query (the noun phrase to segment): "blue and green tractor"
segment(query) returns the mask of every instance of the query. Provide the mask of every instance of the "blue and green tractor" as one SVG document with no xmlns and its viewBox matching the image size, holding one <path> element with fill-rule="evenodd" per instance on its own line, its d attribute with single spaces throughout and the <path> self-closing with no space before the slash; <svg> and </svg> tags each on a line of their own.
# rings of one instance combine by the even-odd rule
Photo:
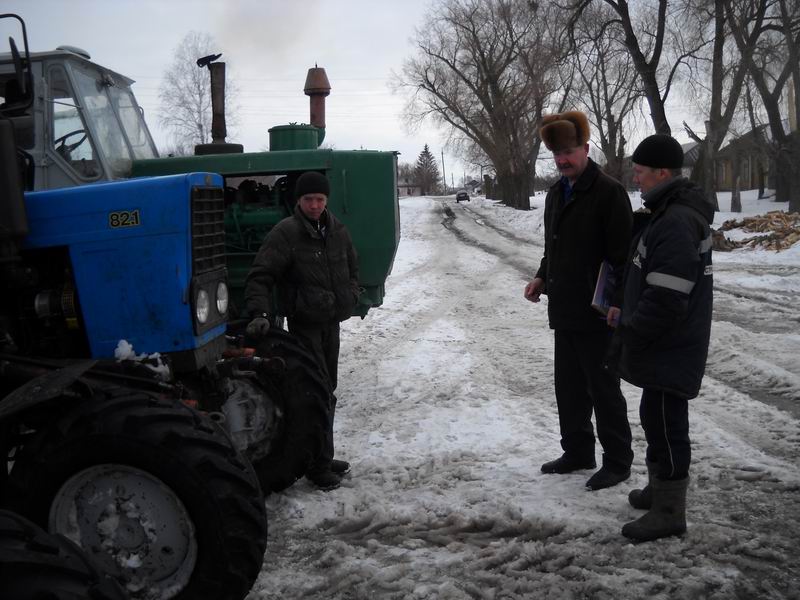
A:
<svg viewBox="0 0 800 600">
<path fill-rule="evenodd" d="M 320 150 L 324 132 L 324 98 L 330 90 L 323 70 L 311 68 L 305 90 L 311 97 L 311 124 L 276 126 L 269 131 L 270 151 L 249 153 L 217 136 L 190 156 L 160 158 L 127 78 L 93 62 L 84 50 L 68 46 L 45 52 L 29 52 L 24 22 L 15 15 L 0 15 L 0 19 L 18 23 L 24 45 L 20 50 L 10 38 L 10 52 L 0 56 L 0 348 L 0 448 L 8 463 L 0 472 L 0 508 L 78 546 L 105 576 L 113 578 L 131 599 L 238 600 L 245 596 L 261 570 L 268 535 L 264 495 L 287 488 L 304 474 L 320 450 L 329 407 L 328 389 L 312 356 L 287 333 L 274 326 L 264 341 L 247 340 L 241 330 L 244 280 L 262 239 L 278 221 L 292 213 L 294 180 L 307 169 L 325 173 L 331 181 L 330 207 L 350 230 L 359 254 L 362 292 L 354 317 L 380 305 L 399 239 L 395 152 Z M 0 584 L 12 568 L 4 564 L 4 536 L 0 526 Z M 56 586 L 57 576 L 38 576 L 39 586 Z M 20 552 L 16 574 L 32 568 Z M 216 101 L 215 132 L 221 131 Z"/>
</svg>

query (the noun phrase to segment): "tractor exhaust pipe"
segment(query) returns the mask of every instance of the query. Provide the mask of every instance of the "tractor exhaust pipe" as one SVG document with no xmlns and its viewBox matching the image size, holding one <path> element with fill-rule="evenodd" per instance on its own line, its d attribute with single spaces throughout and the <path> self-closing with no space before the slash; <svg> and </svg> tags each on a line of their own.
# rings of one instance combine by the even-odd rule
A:
<svg viewBox="0 0 800 600">
<path fill-rule="evenodd" d="M 320 68 L 316 66 L 308 70 L 307 76 L 304 88 L 304 92 L 310 99 L 310 124 L 318 129 L 318 144 L 322 144 L 325 137 L 325 129 L 326 125 L 325 112 L 325 98 L 330 94 L 331 88 L 324 68 Z"/>
<path fill-rule="evenodd" d="M 196 61 L 199 68 L 208 67 L 210 74 L 212 117 L 211 134 L 212 139 L 210 144 L 200 144 L 195 146 L 195 155 L 238 153 L 243 152 L 243 146 L 239 144 L 226 143 L 225 139 L 227 134 L 225 116 L 225 62 L 215 62 L 222 54 L 213 54 L 201 58 Z"/>
<path fill-rule="evenodd" d="M 210 73 L 212 113 L 212 123 L 211 128 L 212 144 L 224 144 L 227 133 L 225 115 L 225 63 L 212 63 L 208 65 Z"/>
</svg>

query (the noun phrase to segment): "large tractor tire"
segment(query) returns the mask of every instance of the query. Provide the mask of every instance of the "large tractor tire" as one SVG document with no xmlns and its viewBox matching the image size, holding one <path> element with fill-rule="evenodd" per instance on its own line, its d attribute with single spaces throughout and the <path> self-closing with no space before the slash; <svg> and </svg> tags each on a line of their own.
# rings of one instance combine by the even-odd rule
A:
<svg viewBox="0 0 800 600">
<path fill-rule="evenodd" d="M 251 465 L 234 447 L 229 437 L 211 419 L 173 400 L 165 400 L 145 392 L 119 388 L 97 393 L 91 400 L 82 401 L 39 432 L 18 454 L 8 480 L 7 504 L 51 532 L 64 534 L 91 554 L 106 572 L 117 573 L 134 600 L 242 600 L 260 572 L 266 545 L 267 524 L 263 496 Z"/>
<path fill-rule="evenodd" d="M 99 570 L 98 565 L 76 545 L 61 535 L 51 535 L 18 514 L 8 511 L 0 511 L 0 596 L 4 600 L 128 600 L 128 596 L 119 583 Z"/>
<path fill-rule="evenodd" d="M 256 354 L 261 357 L 282 359 L 286 369 L 271 383 L 272 391 L 271 397 L 275 400 L 281 418 L 275 439 L 271 441 L 270 451 L 266 456 L 251 459 L 265 493 L 280 491 L 290 486 L 307 472 L 322 450 L 325 429 L 330 421 L 330 397 L 327 384 L 316 360 L 295 337 L 280 329 L 270 329 L 268 334 L 256 346 Z"/>
</svg>

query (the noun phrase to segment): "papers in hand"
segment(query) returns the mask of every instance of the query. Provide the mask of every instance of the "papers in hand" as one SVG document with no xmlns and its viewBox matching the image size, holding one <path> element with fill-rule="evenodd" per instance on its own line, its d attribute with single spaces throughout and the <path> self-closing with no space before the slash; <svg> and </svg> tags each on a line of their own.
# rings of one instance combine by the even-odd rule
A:
<svg viewBox="0 0 800 600">
<path fill-rule="evenodd" d="M 613 267 L 606 259 L 601 263 L 598 275 L 596 285 L 592 299 L 591 306 L 600 312 L 601 314 L 606 315 L 610 306 L 617 284 L 615 273 Z"/>
</svg>

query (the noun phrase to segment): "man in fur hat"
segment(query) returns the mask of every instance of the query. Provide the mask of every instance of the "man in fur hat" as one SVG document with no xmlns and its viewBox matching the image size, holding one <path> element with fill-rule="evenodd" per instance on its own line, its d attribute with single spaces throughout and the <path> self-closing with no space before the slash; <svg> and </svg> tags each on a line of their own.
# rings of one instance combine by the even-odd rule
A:
<svg viewBox="0 0 800 600">
<path fill-rule="evenodd" d="M 627 255 L 633 219 L 628 194 L 620 183 L 604 173 L 589 156 L 590 125 L 584 112 L 572 111 L 543 117 L 540 131 L 541 140 L 552 153 L 562 178 L 548 190 L 545 207 L 545 251 L 535 278 L 525 287 L 524 296 L 532 302 L 539 302 L 541 293 L 548 296 L 548 318 L 555 337 L 554 376 L 563 455 L 542 465 L 541 472 L 562 474 L 596 467 L 594 430 L 591 419 L 594 412 L 598 437 L 603 450 L 602 465 L 586 482 L 587 489 L 596 490 L 614 486 L 628 478 L 633 457 L 626 401 L 620 390 L 619 378 L 603 366 L 611 331 L 602 315 L 591 306 L 592 298 L 601 263 L 608 260 L 620 281 Z M 612 305 L 620 306 L 621 289 L 616 292 Z"/>
</svg>

